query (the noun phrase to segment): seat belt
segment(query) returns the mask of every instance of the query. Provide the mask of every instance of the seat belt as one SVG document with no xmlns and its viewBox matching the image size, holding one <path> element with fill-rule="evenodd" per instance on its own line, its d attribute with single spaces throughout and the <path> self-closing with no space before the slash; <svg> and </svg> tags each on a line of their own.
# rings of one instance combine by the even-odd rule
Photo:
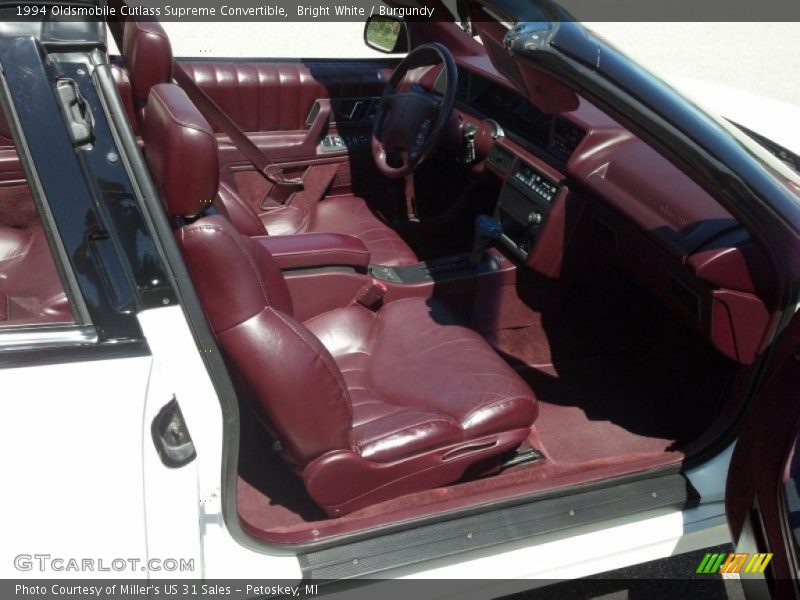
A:
<svg viewBox="0 0 800 600">
<path fill-rule="evenodd" d="M 231 141 L 264 177 L 280 189 L 277 199 L 271 193 L 269 198 L 283 204 L 291 194 L 303 188 L 303 181 L 299 178 L 287 178 L 282 168 L 271 160 L 265 154 L 192 78 L 178 62 L 173 60 L 172 66 L 174 79 L 198 108 L 217 128 L 228 136 Z"/>
<path fill-rule="evenodd" d="M 282 168 L 267 157 L 264 153 L 213 100 L 205 91 L 201 89 L 177 61 L 173 59 L 172 64 L 173 78 L 198 108 L 215 126 L 229 137 L 231 141 L 264 177 L 273 184 L 273 189 L 269 191 L 265 199 L 283 205 L 293 193 L 303 189 L 303 180 L 299 178 L 287 178 Z M 109 28 L 120 53 L 123 51 L 123 22 L 122 26 L 115 22 Z M 126 2 L 118 0 L 110 0 L 113 4 L 121 6 Z M 278 191 L 277 195 L 272 193 Z"/>
</svg>

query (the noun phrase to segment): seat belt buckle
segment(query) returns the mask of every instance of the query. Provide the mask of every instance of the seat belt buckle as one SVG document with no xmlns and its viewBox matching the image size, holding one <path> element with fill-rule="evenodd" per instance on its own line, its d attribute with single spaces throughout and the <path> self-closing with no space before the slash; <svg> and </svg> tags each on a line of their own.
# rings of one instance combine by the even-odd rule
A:
<svg viewBox="0 0 800 600">
<path fill-rule="evenodd" d="M 382 305 L 383 298 L 388 289 L 386 285 L 382 282 L 373 278 L 370 282 L 364 285 L 359 291 L 356 296 L 356 301 L 369 310 L 375 310 Z"/>
</svg>

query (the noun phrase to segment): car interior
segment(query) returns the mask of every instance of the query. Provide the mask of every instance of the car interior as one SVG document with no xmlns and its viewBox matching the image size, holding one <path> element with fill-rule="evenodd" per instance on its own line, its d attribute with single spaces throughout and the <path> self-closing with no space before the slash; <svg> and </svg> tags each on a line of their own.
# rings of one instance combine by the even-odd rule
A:
<svg viewBox="0 0 800 600">
<path fill-rule="evenodd" d="M 40 323 L 70 323 L 74 321 L 71 308 L 55 263 L 24 172 L 20 163 L 6 119 L 0 110 L 0 325 L 22 326 Z"/>
<path fill-rule="evenodd" d="M 168 35 L 156 21 L 109 23 L 122 52 L 111 60 L 117 86 L 200 300 L 240 396 L 241 438 L 237 492 L 238 519 L 250 535 L 268 543 L 299 544 L 460 511 L 681 463 L 706 450 L 730 425 L 743 406 L 778 313 L 773 269 L 766 253 L 739 222 L 689 176 L 574 90 L 503 52 L 503 25 L 487 19 L 473 23 L 480 42 L 453 22 L 414 28 L 429 36 L 402 59 L 174 59 Z M 72 320 L 9 134 L 3 126 L 0 153 L 0 320 Z M 198 107 L 197 92 L 176 84 L 179 68 L 279 167 L 283 183 L 258 172 L 235 141 Z M 14 273 L 18 265 L 36 279 Z"/>
</svg>

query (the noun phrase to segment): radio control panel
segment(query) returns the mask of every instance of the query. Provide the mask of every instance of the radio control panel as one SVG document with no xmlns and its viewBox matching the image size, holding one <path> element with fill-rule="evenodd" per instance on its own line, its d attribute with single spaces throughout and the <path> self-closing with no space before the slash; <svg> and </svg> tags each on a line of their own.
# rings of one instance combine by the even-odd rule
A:
<svg viewBox="0 0 800 600">
<path fill-rule="evenodd" d="M 501 241 L 505 247 L 523 260 L 527 259 L 537 239 L 539 230 L 544 224 L 548 213 L 560 190 L 560 185 L 529 164 L 517 160 L 514 169 L 508 174 L 505 184 L 501 190 L 494 217 L 501 223 L 503 230 Z"/>
</svg>

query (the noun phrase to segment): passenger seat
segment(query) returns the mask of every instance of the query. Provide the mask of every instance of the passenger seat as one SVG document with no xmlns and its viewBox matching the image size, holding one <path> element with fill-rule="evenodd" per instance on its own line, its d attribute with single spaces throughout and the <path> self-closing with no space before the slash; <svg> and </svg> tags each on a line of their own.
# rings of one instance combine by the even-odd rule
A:
<svg viewBox="0 0 800 600">
<path fill-rule="evenodd" d="M 361 240 L 370 251 L 372 264 L 392 266 L 414 264 L 419 260 L 406 242 L 392 229 L 375 216 L 363 198 L 354 195 L 338 197 L 302 205 L 288 205 L 259 213 L 229 184 L 221 184 L 218 191 L 217 206 L 241 233 L 251 236 L 305 233 L 335 233 L 355 236 Z M 145 118 L 147 100 L 151 89 L 157 84 L 172 82 L 172 49 L 167 35 L 159 23 L 151 21 L 139 22 L 131 20 L 125 24 L 122 51 L 128 71 L 128 78 L 121 73 L 114 74 L 125 103 L 133 114 L 134 130 L 140 129 Z"/>
<path fill-rule="evenodd" d="M 247 400 L 278 444 L 286 461 L 302 479 L 310 496 L 331 516 L 339 516 L 380 501 L 454 482 L 472 468 L 490 470 L 526 439 L 537 413 L 537 404 L 532 390 L 477 333 L 458 325 L 433 301 L 419 297 L 391 302 L 374 312 L 355 302 L 301 323 L 293 317 L 294 307 L 284 278 L 266 247 L 255 238 L 242 235 L 221 215 L 203 216 L 218 187 L 216 139 L 209 125 L 180 88 L 165 83 L 151 89 L 143 132 L 152 176 L 174 221 L 186 223 L 174 232 L 199 298 L 242 398 Z"/>
</svg>

